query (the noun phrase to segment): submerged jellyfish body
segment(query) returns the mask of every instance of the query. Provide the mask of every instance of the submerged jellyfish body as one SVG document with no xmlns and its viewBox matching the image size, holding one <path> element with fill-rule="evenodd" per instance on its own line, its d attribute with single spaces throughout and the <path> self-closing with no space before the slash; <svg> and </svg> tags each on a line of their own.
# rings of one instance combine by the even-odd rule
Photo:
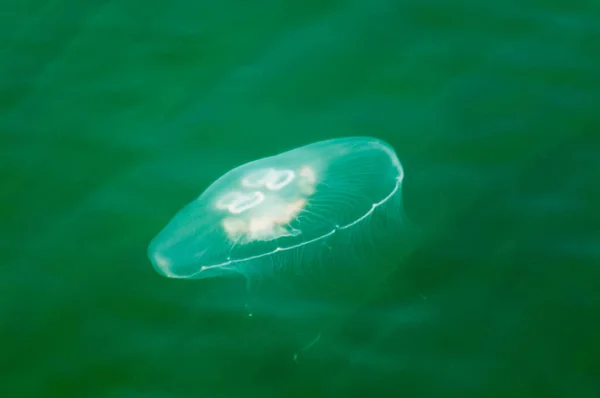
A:
<svg viewBox="0 0 600 398">
<path fill-rule="evenodd" d="M 383 141 L 368 137 L 349 137 L 318 142 L 242 165 L 228 172 L 212 184 L 195 200 L 182 209 L 151 242 L 148 253 L 155 268 L 162 275 L 174 278 L 203 278 L 242 273 L 249 282 L 256 280 L 288 281 L 302 280 L 305 285 L 317 284 L 339 288 L 344 280 L 350 289 L 356 289 L 356 282 L 388 273 L 391 267 L 398 262 L 398 254 L 389 254 L 403 245 L 401 232 L 404 228 L 401 192 L 404 171 L 393 149 Z"/>
</svg>

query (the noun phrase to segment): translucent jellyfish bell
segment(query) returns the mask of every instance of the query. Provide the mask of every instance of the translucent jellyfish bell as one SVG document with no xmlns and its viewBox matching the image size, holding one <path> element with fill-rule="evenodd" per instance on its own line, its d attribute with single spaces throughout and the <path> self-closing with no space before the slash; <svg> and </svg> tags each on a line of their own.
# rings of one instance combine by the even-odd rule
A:
<svg viewBox="0 0 600 398">
<path fill-rule="evenodd" d="M 213 183 L 195 200 L 182 209 L 153 240 L 149 247 L 149 256 L 156 270 L 165 276 L 175 278 L 200 278 L 220 276 L 232 273 L 245 275 L 249 280 L 266 276 L 306 277 L 317 279 L 326 274 L 348 274 L 352 267 L 370 268 L 365 259 L 373 259 L 383 247 L 396 247 L 401 237 L 394 234 L 403 226 L 401 188 L 403 178 L 403 169 L 393 149 L 383 141 L 367 137 L 350 137 L 319 142 L 245 164 L 228 172 Z"/>
</svg>

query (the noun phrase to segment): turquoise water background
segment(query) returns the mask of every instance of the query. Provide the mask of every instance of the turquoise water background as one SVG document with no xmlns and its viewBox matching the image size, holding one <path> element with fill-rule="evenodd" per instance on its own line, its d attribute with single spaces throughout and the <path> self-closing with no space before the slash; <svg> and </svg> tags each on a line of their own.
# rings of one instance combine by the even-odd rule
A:
<svg viewBox="0 0 600 398">
<path fill-rule="evenodd" d="M 511 1 L 488 3 L 472 1 L 251 1 L 25 0 L 0 4 L 0 301 L 0 397 L 389 397 L 598 397 L 600 393 L 600 96 L 600 3 L 596 1 Z M 275 343 L 287 327 L 246 316 L 240 296 L 244 286 L 218 280 L 178 281 L 159 277 L 146 257 L 147 244 L 181 206 L 190 201 L 218 177 L 237 165 L 319 140 L 352 135 L 371 135 L 393 145 L 405 168 L 404 197 L 407 215 L 427 233 L 377 298 L 358 309 L 296 362 Z"/>
</svg>

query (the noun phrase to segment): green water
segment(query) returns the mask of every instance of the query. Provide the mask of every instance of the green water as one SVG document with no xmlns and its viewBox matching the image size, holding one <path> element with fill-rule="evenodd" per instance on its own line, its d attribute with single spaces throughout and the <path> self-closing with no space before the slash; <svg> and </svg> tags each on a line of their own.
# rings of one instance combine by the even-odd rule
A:
<svg viewBox="0 0 600 398">
<path fill-rule="evenodd" d="M 598 397 L 600 393 L 600 188 L 600 4 L 596 1 L 514 1 L 486 4 L 474 1 L 172 1 L 22 0 L 0 4 L 0 250 L 0 397 L 8 397 L 447 397 Z M 407 215 L 427 233 L 378 297 L 344 320 L 333 334 L 316 343 L 297 363 L 275 344 L 279 336 L 269 322 L 245 316 L 241 302 L 223 303 L 214 297 L 238 297 L 240 286 L 217 280 L 175 281 L 157 275 L 146 256 L 147 244 L 177 210 L 229 169 L 245 162 L 320 140 L 351 135 L 372 135 L 393 145 L 405 168 L 404 196 Z"/>
</svg>

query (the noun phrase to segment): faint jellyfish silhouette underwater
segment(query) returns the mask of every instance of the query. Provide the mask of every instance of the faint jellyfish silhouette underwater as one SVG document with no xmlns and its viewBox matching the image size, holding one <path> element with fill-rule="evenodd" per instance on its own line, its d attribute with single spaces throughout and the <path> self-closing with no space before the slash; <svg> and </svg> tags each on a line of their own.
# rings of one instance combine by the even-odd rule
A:
<svg viewBox="0 0 600 398">
<path fill-rule="evenodd" d="M 402 234 L 407 225 L 403 213 L 401 188 L 404 175 L 403 168 L 393 149 L 383 141 L 368 137 L 349 137 L 318 142 L 242 165 L 228 172 L 213 183 L 195 200 L 179 211 L 168 224 L 149 244 L 148 255 L 158 273 L 171 278 L 202 278 L 244 274 L 250 288 L 259 284 L 269 283 L 332 292 L 343 292 L 354 296 L 390 274 L 406 251 Z"/>
</svg>

